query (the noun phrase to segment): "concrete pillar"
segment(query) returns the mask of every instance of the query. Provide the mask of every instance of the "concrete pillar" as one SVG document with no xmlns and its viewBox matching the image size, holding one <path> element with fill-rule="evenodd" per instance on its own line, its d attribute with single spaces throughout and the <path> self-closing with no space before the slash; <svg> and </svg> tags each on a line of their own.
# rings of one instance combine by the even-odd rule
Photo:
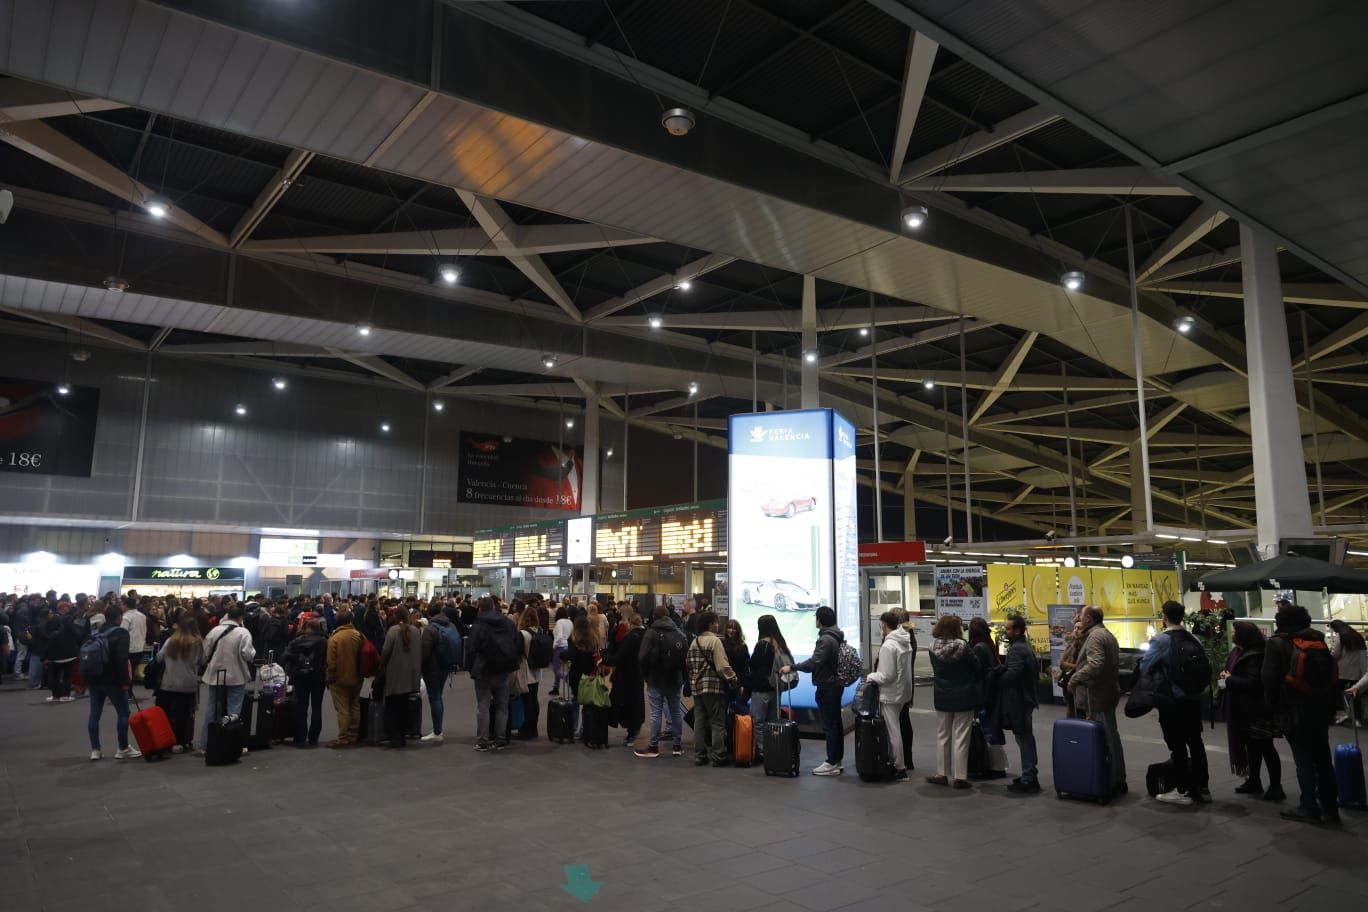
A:
<svg viewBox="0 0 1368 912">
<path fill-rule="evenodd" d="M 808 353 L 815 353 L 817 348 L 816 323 L 815 277 L 806 274 L 802 278 L 801 329 L 802 355 L 800 359 L 801 399 L 801 409 L 814 409 L 819 407 L 818 382 L 818 365 L 815 360 L 809 362 Z"/>
<path fill-rule="evenodd" d="M 600 479 L 600 419 L 599 398 L 596 393 L 586 394 L 584 424 L 584 476 L 582 484 L 581 511 L 582 515 L 591 515 L 598 512 Z"/>
<path fill-rule="evenodd" d="M 904 540 L 912 541 L 917 539 L 915 500 L 913 495 L 914 489 L 914 470 L 910 468 L 905 471 L 903 481 L 903 494 Z"/>
<path fill-rule="evenodd" d="M 1312 519 L 1280 277 L 1275 243 L 1263 234 L 1242 224 L 1240 230 L 1251 430 L 1257 518 L 1257 540 L 1264 557 L 1274 556 L 1279 538 L 1309 536 L 1312 531 Z"/>
</svg>

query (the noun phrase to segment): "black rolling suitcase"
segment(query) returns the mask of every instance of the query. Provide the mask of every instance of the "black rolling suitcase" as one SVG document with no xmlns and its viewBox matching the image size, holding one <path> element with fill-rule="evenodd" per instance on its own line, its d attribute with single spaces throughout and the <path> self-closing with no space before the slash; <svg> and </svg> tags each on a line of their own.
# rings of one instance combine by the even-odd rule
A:
<svg viewBox="0 0 1368 912">
<path fill-rule="evenodd" d="M 587 706 L 582 706 L 584 727 L 584 743 L 591 748 L 606 748 L 608 744 L 608 719 L 609 713 L 607 708 Z"/>
<path fill-rule="evenodd" d="M 777 775 L 796 777 L 799 772 L 800 754 L 801 748 L 797 723 L 791 719 L 791 688 L 785 692 L 789 694 L 789 705 L 790 719 L 781 717 L 778 722 L 764 722 L 762 738 L 764 750 L 764 771 L 766 776 Z"/>
<path fill-rule="evenodd" d="M 408 696 L 406 707 L 406 721 L 405 738 L 420 738 L 422 734 L 422 722 L 423 714 L 421 693 L 413 693 Z"/>
<path fill-rule="evenodd" d="M 204 754 L 206 765 L 211 766 L 229 765 L 238 761 L 245 746 L 247 727 L 240 716 L 227 716 L 226 672 L 220 671 L 218 684 L 220 695 L 219 705 L 210 710 L 216 714 L 207 727 L 207 734 Z"/>
<path fill-rule="evenodd" d="M 558 743 L 569 743 L 574 740 L 575 722 L 577 705 L 574 701 L 558 697 L 550 700 L 547 709 L 547 732 L 549 740 Z"/>
<path fill-rule="evenodd" d="M 272 693 L 259 690 L 245 694 L 242 716 L 242 720 L 246 730 L 246 746 L 252 750 L 262 750 L 271 748 L 275 732 L 276 707 Z"/>
<path fill-rule="evenodd" d="M 358 734 L 358 742 L 368 744 L 379 744 L 387 739 L 384 715 L 384 703 L 383 699 L 367 698 L 360 698 L 360 718 Z"/>
<path fill-rule="evenodd" d="M 862 781 L 871 782 L 883 782 L 892 780 L 896 771 L 890 757 L 890 747 L 888 733 L 883 719 L 879 716 L 862 716 L 856 717 L 855 730 L 855 747 L 857 774 Z"/>
</svg>

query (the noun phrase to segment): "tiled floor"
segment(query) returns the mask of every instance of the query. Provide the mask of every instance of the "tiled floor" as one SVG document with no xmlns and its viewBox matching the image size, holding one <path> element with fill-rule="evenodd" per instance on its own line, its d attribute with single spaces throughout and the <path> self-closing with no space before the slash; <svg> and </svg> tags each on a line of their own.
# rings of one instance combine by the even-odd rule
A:
<svg viewBox="0 0 1368 912">
<path fill-rule="evenodd" d="M 1221 727 L 1207 737 L 1216 803 L 1207 808 L 1171 808 L 1143 798 L 1143 768 L 1164 754 L 1153 719 L 1124 722 L 1132 795 L 1110 806 L 1009 795 L 999 781 L 958 793 L 924 784 L 874 785 L 858 782 L 849 745 L 845 777 L 769 779 L 759 770 L 694 768 L 690 756 L 641 761 L 619 747 L 601 753 L 539 741 L 491 755 L 472 751 L 473 689 L 463 677 L 448 692 L 448 741 L 399 753 L 371 749 L 298 751 L 283 747 L 250 755 L 237 767 L 212 769 L 190 756 L 159 763 L 87 761 L 85 701 L 54 707 L 8 683 L 0 692 L 0 908 L 10 912 L 94 908 L 106 912 L 270 912 L 318 907 L 332 912 L 401 910 L 704 910 L 708 912 L 1048 910 L 1304 909 L 1353 908 L 1368 889 L 1368 815 L 1351 814 L 1340 832 L 1282 822 L 1274 806 L 1233 796 Z M 602 891 L 584 903 L 562 891 L 565 865 L 586 864 Z M 914 718 L 918 774 L 932 766 L 932 716 L 923 709 Z M 804 769 L 821 760 L 819 742 L 804 741 Z M 1038 713 L 1037 732 L 1045 736 L 1058 710 Z M 106 753 L 112 753 L 112 715 L 106 715 Z M 1285 781 L 1294 792 L 1290 760 L 1284 747 Z M 1048 786 L 1048 738 L 1041 737 Z"/>
</svg>

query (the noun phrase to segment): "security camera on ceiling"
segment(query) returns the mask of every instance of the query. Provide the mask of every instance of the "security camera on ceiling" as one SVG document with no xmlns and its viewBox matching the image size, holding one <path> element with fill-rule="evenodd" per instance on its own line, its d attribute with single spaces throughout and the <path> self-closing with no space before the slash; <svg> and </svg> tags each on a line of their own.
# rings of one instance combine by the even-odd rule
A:
<svg viewBox="0 0 1368 912">
<path fill-rule="evenodd" d="M 0 190 L 0 224 L 4 224 L 8 219 L 14 204 L 14 197 L 12 191 L 8 190 Z"/>
</svg>

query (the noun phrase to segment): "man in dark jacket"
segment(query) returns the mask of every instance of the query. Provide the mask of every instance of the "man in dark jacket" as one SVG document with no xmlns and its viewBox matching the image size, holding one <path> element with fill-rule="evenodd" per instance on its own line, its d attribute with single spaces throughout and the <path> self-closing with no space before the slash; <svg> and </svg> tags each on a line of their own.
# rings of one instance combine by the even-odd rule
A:
<svg viewBox="0 0 1368 912">
<path fill-rule="evenodd" d="M 297 748 L 317 747 L 321 731 L 321 714 L 323 697 L 326 687 L 328 641 L 322 632 L 322 621 L 316 617 L 305 621 L 302 633 L 290 642 L 283 657 L 283 663 L 295 695 L 293 746 Z"/>
<path fill-rule="evenodd" d="M 841 701 L 844 689 L 838 679 L 837 666 L 840 647 L 844 640 L 844 634 L 836 625 L 836 611 L 825 604 L 817 609 L 815 618 L 819 633 L 813 654 L 806 660 L 794 666 L 786 666 L 780 669 L 782 674 L 794 670 L 810 673 L 816 690 L 816 700 L 825 736 L 826 746 L 826 761 L 812 770 L 813 774 L 820 776 L 836 776 L 841 774 L 844 751 L 844 731 L 841 714 Z"/>
<path fill-rule="evenodd" d="M 642 639 L 638 654 L 639 667 L 646 682 L 651 716 L 651 725 L 648 743 L 644 750 L 636 750 L 636 756 L 644 758 L 658 758 L 662 715 L 668 707 L 673 742 L 672 755 L 681 757 L 683 723 L 682 690 L 684 679 L 684 662 L 688 645 L 687 637 L 673 619 L 667 607 L 662 604 L 654 607 L 651 613 L 651 622 Z"/>
<path fill-rule="evenodd" d="M 102 759 L 100 740 L 100 721 L 106 699 L 114 706 L 117 718 L 116 729 L 119 748 L 115 755 L 116 759 L 134 759 L 142 756 L 138 750 L 129 746 L 128 737 L 129 706 L 128 693 L 131 687 L 131 673 L 129 649 L 130 635 L 121 625 L 123 611 L 116 601 L 105 610 L 105 622 L 94 635 L 106 639 L 108 658 L 100 672 L 87 678 L 90 695 L 88 730 L 91 747 L 90 760 L 95 761 Z"/>
<path fill-rule="evenodd" d="M 1208 787 L 1208 765 L 1203 741 L 1200 702 L 1201 691 L 1187 694 L 1176 680 L 1175 668 L 1179 650 L 1185 642 L 1200 650 L 1191 633 L 1183 628 L 1184 606 L 1177 601 L 1167 601 L 1161 609 L 1165 624 L 1164 632 L 1153 638 L 1140 665 L 1140 674 L 1156 676 L 1159 698 L 1156 702 L 1162 734 L 1170 753 L 1175 782 L 1174 788 L 1155 796 L 1159 801 L 1181 805 L 1191 805 L 1194 800 L 1210 804 L 1211 797 Z"/>
<path fill-rule="evenodd" d="M 998 676 L 998 708 L 1003 729 L 1013 731 L 1020 753 L 1022 774 L 1007 787 L 1010 792 L 1026 794 L 1039 793 L 1037 747 L 1033 729 L 1033 712 L 1038 706 L 1036 686 L 1039 673 L 1039 663 L 1034 650 L 1026 639 L 1026 622 L 1019 614 L 1010 614 L 1005 621 L 1004 630 L 1009 646 L 1003 663 L 993 669 Z"/>
<path fill-rule="evenodd" d="M 522 639 L 513 621 L 501 613 L 492 598 L 480 598 L 478 613 L 465 646 L 467 661 L 475 687 L 477 716 L 476 749 L 482 751 L 506 749 L 510 743 L 502 736 L 506 733 L 509 704 L 508 675 L 518 668 L 517 656 L 522 653 Z"/>
<path fill-rule="evenodd" d="M 1337 788 L 1329 744 L 1329 727 L 1334 714 L 1338 689 L 1334 667 L 1322 633 L 1312 627 L 1310 615 L 1301 605 L 1282 607 L 1275 616 L 1275 634 L 1268 640 L 1262 667 L 1262 676 L 1266 703 L 1275 707 L 1281 728 L 1292 752 L 1301 795 L 1298 807 L 1281 812 L 1283 818 L 1300 822 L 1336 824 L 1340 823 Z M 1302 654 L 1301 671 L 1294 669 L 1294 658 Z"/>
</svg>

